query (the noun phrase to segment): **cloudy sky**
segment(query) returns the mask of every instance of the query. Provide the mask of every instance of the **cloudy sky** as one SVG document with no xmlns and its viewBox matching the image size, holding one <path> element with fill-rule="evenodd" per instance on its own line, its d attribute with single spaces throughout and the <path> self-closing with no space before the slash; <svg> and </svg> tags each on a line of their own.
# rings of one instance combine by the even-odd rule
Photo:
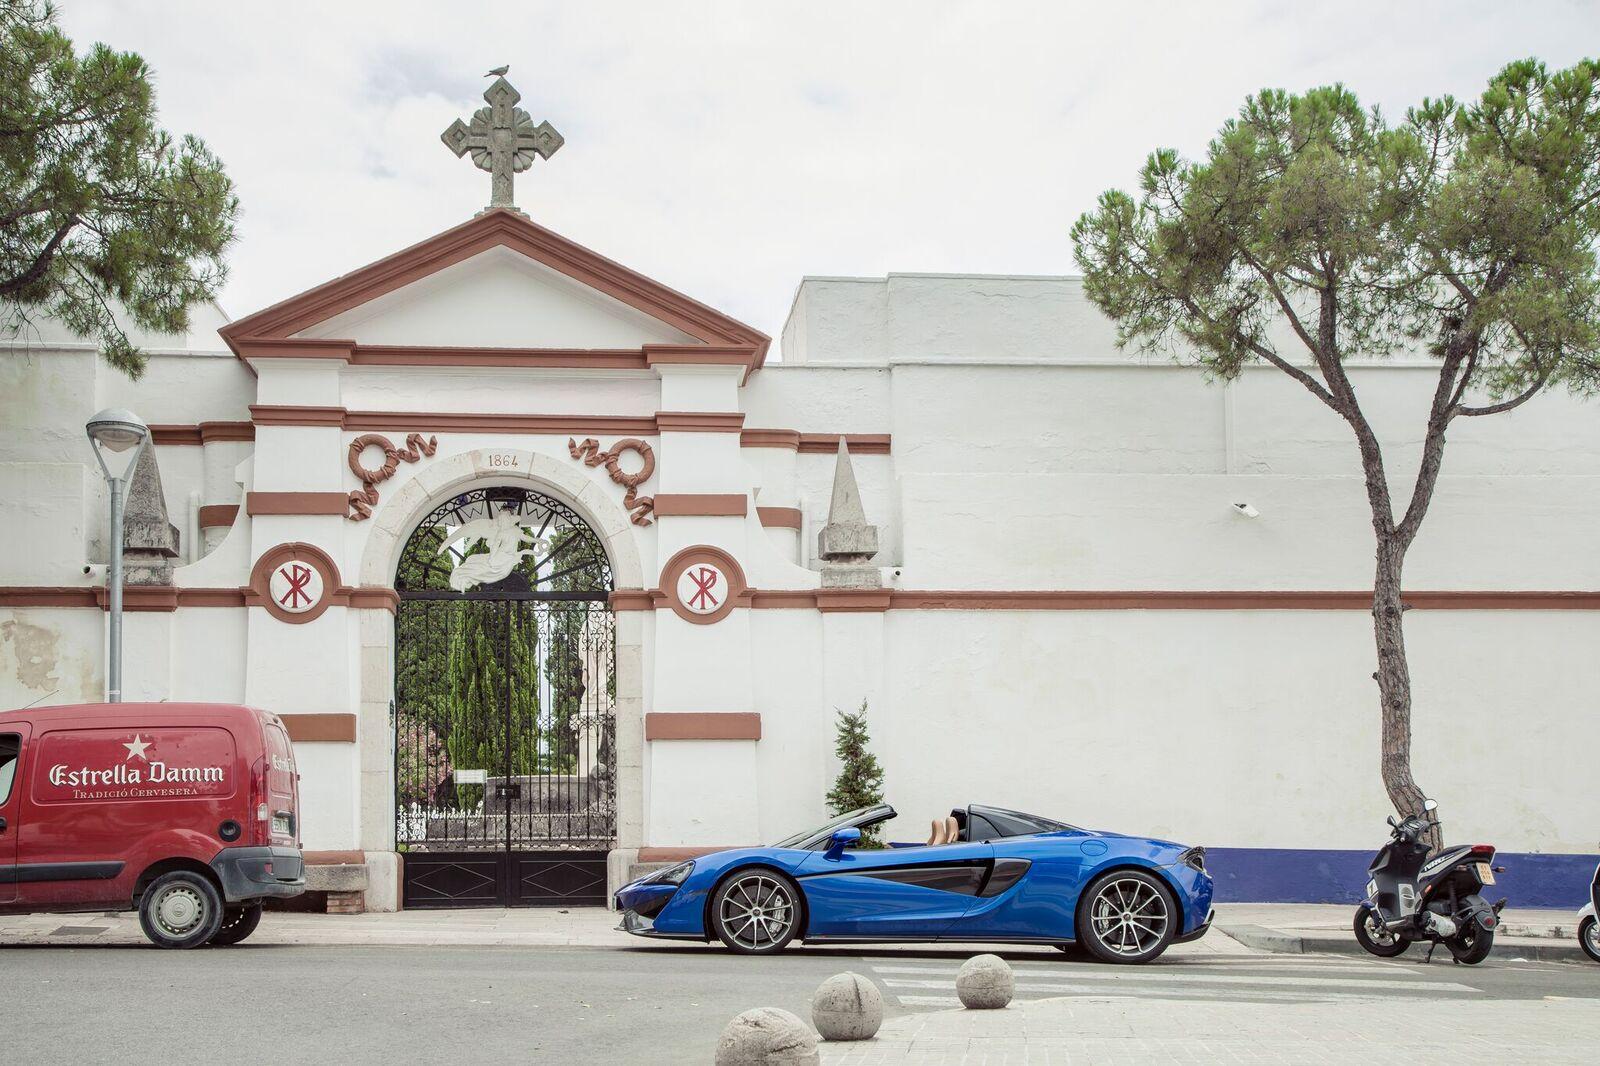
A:
<svg viewBox="0 0 1600 1066">
<path fill-rule="evenodd" d="M 1600 47 L 1600 5 L 1579 2 L 1273 3 L 885 2 L 675 2 L 505 2 L 60 0 L 64 26 L 82 48 L 95 39 L 143 54 L 155 70 L 163 124 L 202 136 L 226 162 L 244 205 L 223 307 L 236 318 L 465 220 L 488 201 L 488 177 L 439 143 L 444 127 L 481 105 L 485 69 L 507 63 L 534 121 L 549 119 L 567 139 L 564 149 L 517 179 L 518 204 L 540 223 L 777 336 L 801 276 L 901 272 L 1073 273 L 1068 227 L 1105 187 L 1129 185 L 1146 153 L 1160 145 L 1195 154 L 1251 90 L 1342 81 L 1394 113 L 1426 95 L 1474 96 L 1505 61 L 1532 54 L 1563 66 Z"/>
</svg>

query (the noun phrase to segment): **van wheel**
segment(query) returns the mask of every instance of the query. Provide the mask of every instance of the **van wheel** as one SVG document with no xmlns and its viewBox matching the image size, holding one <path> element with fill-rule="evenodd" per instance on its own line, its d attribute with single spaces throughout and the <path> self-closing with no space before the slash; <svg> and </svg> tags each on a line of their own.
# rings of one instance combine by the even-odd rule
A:
<svg viewBox="0 0 1600 1066">
<path fill-rule="evenodd" d="M 224 918 L 222 897 L 210 880 L 199 873 L 180 870 L 161 875 L 147 888 L 141 900 L 139 911 L 141 928 L 155 946 L 166 948 L 192 948 L 208 943 L 216 936 Z"/>
<path fill-rule="evenodd" d="M 262 904 L 255 904 L 238 908 L 227 908 L 221 925 L 210 943 L 215 946 L 229 946 L 238 944 L 248 938 L 258 927 L 262 914 Z"/>
</svg>

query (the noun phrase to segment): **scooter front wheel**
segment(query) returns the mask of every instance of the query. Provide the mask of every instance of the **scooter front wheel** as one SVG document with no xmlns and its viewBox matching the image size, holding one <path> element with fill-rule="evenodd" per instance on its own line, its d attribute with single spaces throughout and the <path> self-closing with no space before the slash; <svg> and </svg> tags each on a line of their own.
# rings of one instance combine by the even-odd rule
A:
<svg viewBox="0 0 1600 1066">
<path fill-rule="evenodd" d="M 1357 909 L 1353 924 L 1353 930 L 1358 944 L 1367 952 L 1378 957 L 1391 958 L 1403 954 L 1409 947 L 1412 941 L 1387 929 L 1371 906 L 1364 906 Z"/>
<path fill-rule="evenodd" d="M 1585 918 L 1579 927 L 1578 938 L 1581 946 L 1587 955 L 1595 962 L 1600 962 L 1600 924 L 1595 917 L 1591 916 Z"/>
</svg>

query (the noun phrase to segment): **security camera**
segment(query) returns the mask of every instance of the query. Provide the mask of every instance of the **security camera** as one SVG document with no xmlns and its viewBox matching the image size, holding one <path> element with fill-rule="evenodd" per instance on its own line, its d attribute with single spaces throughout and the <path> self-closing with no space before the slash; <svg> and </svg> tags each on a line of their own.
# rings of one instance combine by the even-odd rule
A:
<svg viewBox="0 0 1600 1066">
<path fill-rule="evenodd" d="M 1258 517 L 1260 513 L 1257 509 L 1247 502 L 1236 502 L 1231 505 L 1234 510 L 1243 517 L 1253 519 Z"/>
</svg>

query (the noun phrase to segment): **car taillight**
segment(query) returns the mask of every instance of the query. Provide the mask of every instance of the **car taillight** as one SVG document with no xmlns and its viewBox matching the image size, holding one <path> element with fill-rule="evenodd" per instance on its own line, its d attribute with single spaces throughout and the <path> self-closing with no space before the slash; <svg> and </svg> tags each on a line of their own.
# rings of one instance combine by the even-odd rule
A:
<svg viewBox="0 0 1600 1066">
<path fill-rule="evenodd" d="M 250 843 L 258 846 L 270 844 L 270 815 L 268 803 L 268 789 L 267 780 L 268 764 L 266 758 L 262 757 L 257 760 L 252 767 L 250 776 L 248 802 L 251 812 Z"/>
</svg>

